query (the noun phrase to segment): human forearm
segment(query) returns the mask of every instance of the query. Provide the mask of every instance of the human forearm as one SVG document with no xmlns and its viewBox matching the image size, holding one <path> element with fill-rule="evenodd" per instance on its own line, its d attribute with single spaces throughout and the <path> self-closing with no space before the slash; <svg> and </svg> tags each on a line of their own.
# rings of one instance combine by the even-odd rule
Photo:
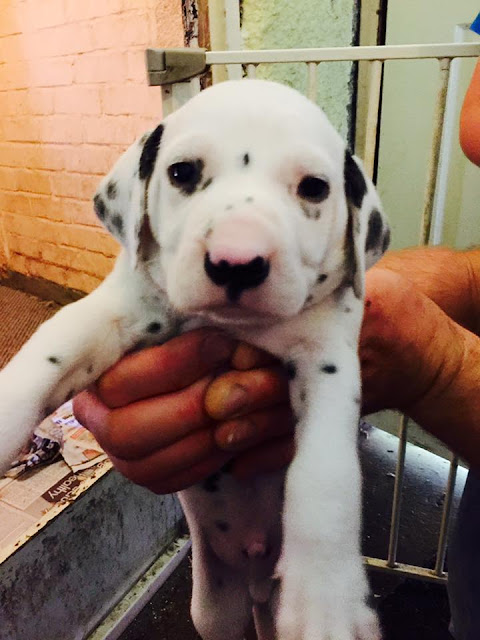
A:
<svg viewBox="0 0 480 640">
<path fill-rule="evenodd" d="M 466 93 L 460 117 L 459 136 L 462 149 L 471 162 L 480 166 L 480 61 L 478 61 L 474 71 L 470 85 Z"/>
<path fill-rule="evenodd" d="M 450 363 L 438 372 L 438 376 L 430 390 L 409 409 L 409 415 L 427 430 L 447 444 L 473 467 L 480 468 L 480 339 L 458 325 L 451 327 L 451 346 L 455 345 L 449 355 Z"/>
<path fill-rule="evenodd" d="M 443 247 L 417 247 L 398 251 L 388 252 L 378 264 L 378 268 L 384 268 L 399 274 L 408 279 L 412 284 L 440 307 L 449 317 L 476 334 L 480 334 L 480 249 L 461 251 Z"/>
</svg>

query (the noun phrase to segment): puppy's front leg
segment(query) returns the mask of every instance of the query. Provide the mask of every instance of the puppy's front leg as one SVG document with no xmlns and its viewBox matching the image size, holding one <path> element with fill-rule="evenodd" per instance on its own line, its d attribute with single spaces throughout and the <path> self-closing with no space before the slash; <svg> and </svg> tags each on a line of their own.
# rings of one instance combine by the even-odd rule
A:
<svg viewBox="0 0 480 640">
<path fill-rule="evenodd" d="M 45 322 L 0 373 L 0 475 L 25 443 L 40 420 L 70 397 L 83 389 L 140 341 L 160 342 L 172 334 L 174 319 L 159 293 L 144 274 L 130 270 L 126 257 L 121 255 L 112 273 L 93 293 L 75 303 L 65 307 L 49 320 Z"/>
<path fill-rule="evenodd" d="M 278 640 L 379 640 L 380 633 L 376 617 L 366 604 L 368 589 L 359 546 L 361 503 L 361 482 L 357 450 L 357 430 L 360 396 L 360 374 L 355 343 L 337 326 L 322 334 L 321 341 L 317 346 L 299 347 L 291 355 L 291 390 L 293 406 L 299 418 L 296 434 L 296 455 L 288 471 L 284 515 L 284 538 L 281 558 L 278 565 L 278 574 L 281 579 L 281 593 L 277 621 Z"/>
</svg>

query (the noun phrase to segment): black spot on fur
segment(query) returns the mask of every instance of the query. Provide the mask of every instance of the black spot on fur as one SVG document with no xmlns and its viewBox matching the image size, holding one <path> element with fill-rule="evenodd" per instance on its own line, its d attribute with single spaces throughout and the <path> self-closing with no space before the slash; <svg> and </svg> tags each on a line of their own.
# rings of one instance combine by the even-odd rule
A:
<svg viewBox="0 0 480 640">
<path fill-rule="evenodd" d="M 318 207 L 307 202 L 301 202 L 300 204 L 303 212 L 308 219 L 318 220 L 321 215 L 321 209 Z"/>
<path fill-rule="evenodd" d="M 244 166 L 248 166 L 250 162 L 250 156 L 247 152 L 243 157 L 243 164 Z"/>
<path fill-rule="evenodd" d="M 367 190 L 367 185 L 363 173 L 348 150 L 345 151 L 344 172 L 344 184 L 346 196 L 347 198 L 355 207 L 360 208 Z"/>
<path fill-rule="evenodd" d="M 328 374 L 333 374 L 337 372 L 337 366 L 329 363 L 330 364 L 321 365 L 320 368 L 321 371 Z"/>
<path fill-rule="evenodd" d="M 96 194 L 93 200 L 94 204 L 94 209 L 97 216 L 103 223 L 107 215 L 107 208 L 104 201 L 100 195 L 101 194 Z"/>
<path fill-rule="evenodd" d="M 213 182 L 213 178 L 209 177 L 202 186 L 201 189 L 204 190 L 208 188 L 212 183 Z"/>
<path fill-rule="evenodd" d="M 119 213 L 115 214 L 111 217 L 110 223 L 113 228 L 117 233 L 120 237 L 123 233 L 124 228 L 124 224 L 123 219 Z"/>
<path fill-rule="evenodd" d="M 306 393 L 305 389 L 302 389 L 300 393 L 300 401 L 303 403 L 305 403 L 306 399 Z"/>
<path fill-rule="evenodd" d="M 387 250 L 390 244 L 390 229 L 387 227 L 384 234 L 382 245 L 382 251 L 384 254 Z"/>
<path fill-rule="evenodd" d="M 247 197 L 246 196 L 245 202 L 248 203 L 252 203 L 254 202 L 254 198 L 251 196 Z"/>
<path fill-rule="evenodd" d="M 313 294 L 312 296 L 311 294 L 307 296 L 306 301 L 307 304 L 311 302 L 312 302 L 313 298 Z"/>
<path fill-rule="evenodd" d="M 90 364 L 87 369 L 87 374 L 92 374 L 94 369 L 93 364 Z"/>
<path fill-rule="evenodd" d="M 285 362 L 285 367 L 287 375 L 290 380 L 293 380 L 295 377 L 297 372 L 295 363 L 291 360 Z"/>
<path fill-rule="evenodd" d="M 59 357 L 55 356 L 49 356 L 47 359 L 50 363 L 58 365 L 61 364 L 61 360 Z"/>
<path fill-rule="evenodd" d="M 380 244 L 383 231 L 383 224 L 382 217 L 380 213 L 377 209 L 373 209 L 370 215 L 368 222 L 368 227 L 365 248 L 366 251 L 370 251 L 378 248 Z"/>
<path fill-rule="evenodd" d="M 345 271 L 344 286 L 353 287 L 354 294 L 357 298 L 361 298 L 362 292 L 355 286 L 356 276 L 358 268 L 355 252 L 354 225 L 354 209 L 349 205 L 348 210 L 347 226 L 344 243 Z"/>
<path fill-rule="evenodd" d="M 202 486 L 205 491 L 212 493 L 219 491 L 219 485 L 220 473 L 216 472 L 209 476 L 203 481 Z"/>
<path fill-rule="evenodd" d="M 158 333 L 162 328 L 162 327 L 161 323 L 157 322 L 151 322 L 147 327 L 147 331 L 150 333 Z"/>
<path fill-rule="evenodd" d="M 215 525 L 220 531 L 224 532 L 224 533 L 229 531 L 230 530 L 230 526 L 227 522 L 223 521 L 217 521 L 216 520 Z"/>
<path fill-rule="evenodd" d="M 320 274 L 317 278 L 317 283 L 323 283 L 328 277 L 328 275 L 326 274 Z"/>
<path fill-rule="evenodd" d="M 349 307 L 347 305 L 344 309 L 344 312 L 347 313 L 351 313 L 352 311 L 353 310 Z"/>
<path fill-rule="evenodd" d="M 115 199 L 117 195 L 117 185 L 114 181 L 110 181 L 107 186 L 107 197 L 110 199 Z"/>
<path fill-rule="evenodd" d="M 161 123 L 149 136 L 146 140 L 144 144 L 139 163 L 139 176 L 141 180 L 145 180 L 151 177 L 154 169 L 159 147 L 164 128 Z"/>
</svg>

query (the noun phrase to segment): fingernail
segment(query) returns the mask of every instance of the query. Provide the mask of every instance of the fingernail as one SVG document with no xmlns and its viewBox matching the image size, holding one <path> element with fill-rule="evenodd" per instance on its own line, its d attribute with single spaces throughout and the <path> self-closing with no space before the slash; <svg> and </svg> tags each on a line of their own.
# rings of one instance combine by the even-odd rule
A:
<svg viewBox="0 0 480 640">
<path fill-rule="evenodd" d="M 213 334 L 208 334 L 203 340 L 200 345 L 200 356 L 204 362 L 210 365 L 215 366 L 229 362 L 236 346 L 236 341 L 224 334 L 220 333 L 215 333 Z"/>
<path fill-rule="evenodd" d="M 225 417 L 233 416 L 237 412 L 247 406 L 248 398 L 248 394 L 246 388 L 239 384 L 233 384 L 224 400 L 223 407 Z"/>
<path fill-rule="evenodd" d="M 224 439 L 223 438 L 222 448 L 227 451 L 234 452 L 243 450 L 248 444 L 252 436 L 252 425 L 247 420 L 237 420 L 232 426 Z"/>
</svg>

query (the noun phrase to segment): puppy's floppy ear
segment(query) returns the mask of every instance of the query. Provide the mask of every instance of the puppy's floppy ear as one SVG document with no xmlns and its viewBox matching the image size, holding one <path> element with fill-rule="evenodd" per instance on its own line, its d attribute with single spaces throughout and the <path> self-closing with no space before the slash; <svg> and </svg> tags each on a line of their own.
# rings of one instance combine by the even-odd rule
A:
<svg viewBox="0 0 480 640">
<path fill-rule="evenodd" d="M 129 256 L 132 267 L 136 265 L 139 255 L 142 250 L 141 241 L 142 237 L 151 236 L 148 215 L 148 185 L 154 169 L 164 127 L 161 123 L 157 128 L 143 136 L 127 149 L 116 163 L 108 175 L 102 180 L 94 197 L 94 206 L 97 216 L 110 233 L 123 245 Z"/>
<path fill-rule="evenodd" d="M 344 181 L 348 215 L 345 239 L 345 260 L 346 280 L 352 287 L 357 298 L 363 297 L 364 289 L 364 272 L 381 257 L 388 247 L 390 239 L 390 230 L 382 209 L 381 203 L 375 188 L 369 177 L 367 176 L 359 159 L 353 156 L 346 149 L 344 164 Z"/>
</svg>

